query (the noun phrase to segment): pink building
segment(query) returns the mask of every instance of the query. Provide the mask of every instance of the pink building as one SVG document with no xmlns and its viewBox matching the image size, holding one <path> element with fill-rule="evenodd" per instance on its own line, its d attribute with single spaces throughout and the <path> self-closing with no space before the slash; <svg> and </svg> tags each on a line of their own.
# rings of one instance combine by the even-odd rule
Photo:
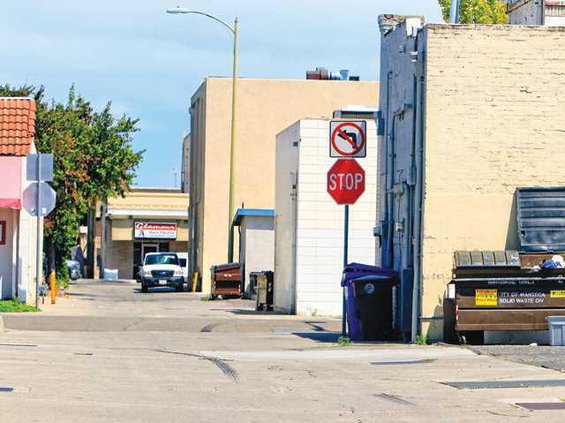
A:
<svg viewBox="0 0 565 423">
<path fill-rule="evenodd" d="M 26 180 L 26 161 L 29 154 L 35 151 L 34 141 L 35 123 L 35 101 L 28 98 L 0 98 L 0 299 L 17 298 L 22 302 L 33 303 L 35 299 L 35 262 L 36 220 L 22 206 L 23 192 L 29 184 Z"/>
</svg>

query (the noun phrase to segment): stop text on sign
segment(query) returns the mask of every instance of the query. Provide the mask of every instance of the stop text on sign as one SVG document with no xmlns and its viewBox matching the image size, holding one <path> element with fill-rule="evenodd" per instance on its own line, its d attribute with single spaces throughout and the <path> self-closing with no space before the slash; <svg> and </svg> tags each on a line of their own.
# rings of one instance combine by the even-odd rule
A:
<svg viewBox="0 0 565 423">
<path fill-rule="evenodd" d="M 365 172 L 355 159 L 338 159 L 327 173 L 327 191 L 337 204 L 344 205 L 349 205 L 354 204 L 363 193 L 365 189 Z"/>
<path fill-rule="evenodd" d="M 328 188 L 330 191 L 341 190 L 358 190 L 364 183 L 364 173 L 336 173 L 329 175 L 329 181 Z"/>
</svg>

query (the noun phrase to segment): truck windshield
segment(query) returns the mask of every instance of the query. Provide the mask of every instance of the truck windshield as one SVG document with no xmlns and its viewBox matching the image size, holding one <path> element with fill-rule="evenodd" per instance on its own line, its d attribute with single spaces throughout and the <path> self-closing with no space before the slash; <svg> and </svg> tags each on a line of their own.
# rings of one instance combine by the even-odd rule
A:
<svg viewBox="0 0 565 423">
<path fill-rule="evenodd" d="M 160 254 L 156 255 L 150 255 L 146 256 L 145 261 L 145 265 L 167 264 L 174 265 L 178 265 L 178 257 L 174 254 Z"/>
</svg>

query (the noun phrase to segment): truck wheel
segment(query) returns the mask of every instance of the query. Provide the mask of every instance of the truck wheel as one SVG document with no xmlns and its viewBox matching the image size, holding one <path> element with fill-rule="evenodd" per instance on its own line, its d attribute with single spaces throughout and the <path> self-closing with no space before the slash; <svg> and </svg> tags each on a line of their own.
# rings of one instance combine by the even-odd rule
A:
<svg viewBox="0 0 565 423">
<path fill-rule="evenodd" d="M 181 283 L 176 286 L 176 291 L 179 292 L 183 292 L 184 290 L 184 288 L 183 283 Z"/>
<path fill-rule="evenodd" d="M 146 284 L 142 282 L 141 288 L 141 292 L 143 293 L 147 293 L 148 292 L 148 288 L 147 284 Z"/>
</svg>

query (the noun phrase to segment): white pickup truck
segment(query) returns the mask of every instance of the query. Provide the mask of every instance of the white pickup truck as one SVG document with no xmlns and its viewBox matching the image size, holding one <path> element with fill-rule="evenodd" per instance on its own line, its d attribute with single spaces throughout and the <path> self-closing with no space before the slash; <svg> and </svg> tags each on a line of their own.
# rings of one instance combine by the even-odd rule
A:
<svg viewBox="0 0 565 423">
<path fill-rule="evenodd" d="M 183 271 L 179 263 L 179 259 L 176 253 L 167 252 L 165 253 L 149 253 L 145 256 L 141 272 L 141 291 L 145 293 L 150 289 L 148 288 L 165 286 L 174 287 L 177 291 L 182 292 L 184 288 L 184 280 Z"/>
</svg>

